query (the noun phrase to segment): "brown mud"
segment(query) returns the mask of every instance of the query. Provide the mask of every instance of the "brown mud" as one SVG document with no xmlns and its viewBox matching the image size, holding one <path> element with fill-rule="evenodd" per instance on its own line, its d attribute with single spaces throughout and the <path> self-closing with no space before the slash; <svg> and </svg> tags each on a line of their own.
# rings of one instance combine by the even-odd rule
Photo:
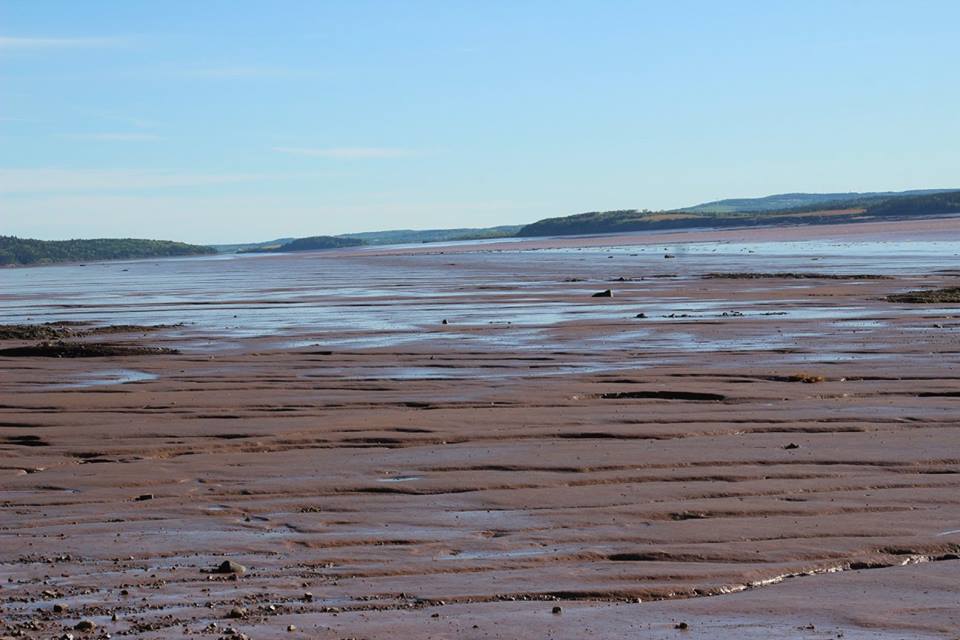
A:
<svg viewBox="0 0 960 640">
<path fill-rule="evenodd" d="M 949 255 L 939 268 L 863 258 L 843 265 L 860 274 L 882 269 L 889 279 L 703 279 L 717 270 L 802 273 L 811 267 L 837 274 L 838 257 L 792 256 L 769 269 L 758 259 L 679 255 L 663 278 L 662 255 L 576 254 L 576 239 L 563 239 L 574 252 L 554 255 L 521 244 L 494 254 L 489 249 L 348 251 L 336 257 L 295 255 L 190 263 L 217 270 L 218 284 L 250 280 L 249 264 L 284 277 L 227 299 L 174 298 L 141 311 L 139 293 L 116 306 L 78 309 L 105 324 L 162 312 L 188 324 L 150 332 L 150 345 L 180 351 L 93 358 L 0 358 L 0 635 L 34 638 L 73 637 L 428 638 L 954 638 L 960 623 L 960 311 L 948 304 L 904 308 L 885 301 L 897 291 L 951 287 Z M 616 283 L 613 300 L 591 300 L 616 264 L 631 279 Z M 268 312 L 278 331 L 253 333 L 249 325 Z M 393 279 L 400 285 L 383 296 L 363 284 Z M 323 325 L 330 307 L 343 310 L 340 325 Z M 337 282 L 335 295 L 319 289 L 317 276 Z M 159 275 L 165 268 L 152 262 L 128 266 Z M 366 309 L 387 314 L 364 325 Z M 44 293 L 43 304 L 58 304 L 60 293 Z M 141 336 L 116 343 L 142 349 Z M 29 292 L 6 298 L 25 305 Z"/>
</svg>

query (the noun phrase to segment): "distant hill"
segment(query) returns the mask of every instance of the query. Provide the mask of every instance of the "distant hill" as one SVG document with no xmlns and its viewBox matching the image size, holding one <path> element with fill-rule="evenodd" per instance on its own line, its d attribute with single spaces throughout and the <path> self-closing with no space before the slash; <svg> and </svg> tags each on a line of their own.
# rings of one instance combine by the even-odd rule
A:
<svg viewBox="0 0 960 640">
<path fill-rule="evenodd" d="M 929 217 L 960 212 L 960 191 L 942 190 L 928 190 L 893 193 L 851 194 L 787 194 L 747 200 L 728 200 L 672 211 L 623 210 L 583 213 L 570 216 L 544 219 L 524 227 L 516 234 L 521 237 L 615 233 L 649 230 L 657 230 L 809 224 L 833 224 L 890 218 Z M 718 207 L 740 206 L 742 210 L 720 211 Z"/>
<path fill-rule="evenodd" d="M 217 245 L 217 250 L 224 252 L 259 253 L 327 249 L 351 246 L 407 244 L 502 238 L 617 233 L 652 230 L 674 230 L 700 228 L 729 228 L 753 226 L 831 224 L 897 217 L 927 217 L 960 212 L 957 206 L 958 189 L 929 189 L 898 192 L 789 193 L 752 198 L 718 200 L 674 210 L 658 211 L 630 209 L 591 212 L 545 219 L 526 225 L 507 225 L 494 227 L 415 230 L 407 229 L 355 233 L 299 239 L 285 238 L 261 243 Z"/>
<path fill-rule="evenodd" d="M 879 203 L 868 208 L 868 213 L 873 216 L 881 217 L 885 216 L 904 217 L 924 217 L 955 213 L 960 213 L 960 191 L 949 191 L 927 195 L 895 198 Z"/>
<path fill-rule="evenodd" d="M 510 237 L 515 235 L 523 225 L 511 225 L 485 228 L 466 228 L 419 230 L 393 230 L 373 232 L 364 232 L 345 234 L 338 237 L 360 239 L 371 245 L 441 242 Z"/>
<path fill-rule="evenodd" d="M 409 244 L 513 237 L 523 225 L 509 225 L 486 228 L 472 228 L 413 230 L 409 229 L 351 233 L 325 237 L 359 240 L 364 244 L 377 245 Z M 254 243 L 213 245 L 216 250 L 223 253 L 257 253 L 272 252 L 292 242 L 296 238 L 281 238 L 276 240 Z"/>
<path fill-rule="evenodd" d="M 809 193 L 796 193 L 780 194 L 757 198 L 727 199 L 705 203 L 683 208 L 677 211 L 696 213 L 755 213 L 814 207 L 820 207 L 827 204 L 843 203 L 848 204 L 868 204 L 894 198 L 928 195 L 953 191 L 949 189 L 931 189 L 896 192 L 856 192 L 819 194 Z"/>
<path fill-rule="evenodd" d="M 48 264 L 49 263 L 94 261 L 201 255 L 213 254 L 217 252 L 210 247 L 170 241 L 135 239 L 105 239 L 48 241 L 18 238 L 11 236 L 0 236 L 0 266 Z"/>
<path fill-rule="evenodd" d="M 261 246 L 240 250 L 239 253 L 278 253 L 325 250 L 359 246 L 365 244 L 363 240 L 352 238 L 329 236 L 314 236 L 312 237 L 298 238 L 281 244 Z"/>
<path fill-rule="evenodd" d="M 220 253 L 229 253 L 246 252 L 251 249 L 255 249 L 273 246 L 280 246 L 289 243 L 296 238 L 290 237 L 268 241 L 252 243 L 219 244 L 210 245 Z"/>
</svg>

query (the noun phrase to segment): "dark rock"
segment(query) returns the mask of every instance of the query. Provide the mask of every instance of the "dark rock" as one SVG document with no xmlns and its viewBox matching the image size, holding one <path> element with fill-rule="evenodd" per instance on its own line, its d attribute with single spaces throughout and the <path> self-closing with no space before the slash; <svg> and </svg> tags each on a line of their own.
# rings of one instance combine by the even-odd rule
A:
<svg viewBox="0 0 960 640">
<path fill-rule="evenodd" d="M 679 622 L 681 623 L 676 624 L 674 628 L 680 630 L 687 630 L 690 628 L 689 627 L 688 623 L 684 622 Z"/>
<path fill-rule="evenodd" d="M 552 609 L 552 613 L 555 614 L 561 614 L 562 612 L 562 608 L 559 606 L 554 606 Z"/>
<path fill-rule="evenodd" d="M 800 445 L 791 442 L 783 447 L 784 449 L 788 450 L 792 450 L 800 448 Z"/>
<path fill-rule="evenodd" d="M 134 501 L 146 501 L 154 499 L 154 494 L 150 493 L 146 494 L 142 494 L 136 497 Z"/>
<path fill-rule="evenodd" d="M 74 627 L 75 630 L 86 632 L 87 631 L 92 631 L 96 626 L 95 622 L 88 620 L 80 620 Z"/>
<path fill-rule="evenodd" d="M 230 619 L 242 619 L 247 617 L 248 613 L 246 609 L 242 607 L 234 607 L 228 612 L 226 617 Z"/>
<path fill-rule="evenodd" d="M 608 289 L 603 291 L 592 294 L 591 298 L 592 297 L 596 298 L 603 297 L 613 297 L 613 293 L 612 290 Z"/>
<path fill-rule="evenodd" d="M 244 574 L 247 570 L 245 566 L 230 560 L 224 560 L 214 571 L 215 573 L 240 575 Z"/>
</svg>

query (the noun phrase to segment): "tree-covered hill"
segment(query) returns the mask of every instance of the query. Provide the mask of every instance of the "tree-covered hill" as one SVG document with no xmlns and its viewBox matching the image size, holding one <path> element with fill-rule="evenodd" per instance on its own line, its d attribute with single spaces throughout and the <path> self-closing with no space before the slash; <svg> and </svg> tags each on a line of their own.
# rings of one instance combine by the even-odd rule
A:
<svg viewBox="0 0 960 640">
<path fill-rule="evenodd" d="M 102 239 L 49 241 L 19 238 L 12 236 L 0 236 L 0 266 L 31 265 L 64 262 L 75 262 L 183 256 L 215 254 L 215 250 L 209 247 L 170 241 L 137 239 Z"/>
<path fill-rule="evenodd" d="M 794 207 L 757 210 L 754 201 L 723 201 L 741 203 L 742 211 L 725 211 L 711 207 L 664 211 L 621 210 L 585 213 L 562 217 L 544 219 L 521 228 L 517 235 L 523 237 L 620 233 L 633 231 L 787 225 L 832 224 L 895 218 L 921 218 L 960 213 L 960 191 L 937 191 L 907 192 L 888 194 L 832 194 L 842 199 L 836 200 L 816 198 L 789 198 L 790 194 L 755 200 L 771 202 L 782 205 L 788 202 L 804 202 Z M 796 196 L 809 196 L 812 194 L 791 194 Z"/>
<path fill-rule="evenodd" d="M 930 189 L 898 192 L 857 192 L 835 193 L 787 193 L 755 198 L 727 199 L 704 203 L 680 209 L 685 212 L 712 214 L 735 213 L 758 213 L 789 210 L 817 208 L 838 203 L 845 203 L 851 206 L 865 206 L 895 198 L 930 195 L 951 191 L 948 189 Z"/>
<path fill-rule="evenodd" d="M 930 216 L 956 213 L 960 213 L 960 191 L 954 191 L 921 196 L 915 196 L 892 199 L 872 206 L 868 208 L 868 213 L 875 216 L 914 217 Z"/>
<path fill-rule="evenodd" d="M 311 251 L 324 250 L 360 246 L 366 243 L 361 239 L 331 236 L 314 236 L 312 237 L 298 238 L 281 244 L 262 246 L 246 249 L 241 249 L 238 253 L 265 253 Z"/>
</svg>

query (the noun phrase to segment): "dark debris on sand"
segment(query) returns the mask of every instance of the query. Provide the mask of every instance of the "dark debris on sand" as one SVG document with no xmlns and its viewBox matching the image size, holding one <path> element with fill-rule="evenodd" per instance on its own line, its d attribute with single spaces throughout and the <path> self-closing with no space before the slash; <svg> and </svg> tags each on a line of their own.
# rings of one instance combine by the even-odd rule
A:
<svg viewBox="0 0 960 640">
<path fill-rule="evenodd" d="M 183 326 L 182 324 L 170 325 L 119 325 L 91 326 L 86 323 L 76 322 L 53 322 L 41 324 L 20 324 L 0 325 L 0 340 L 40 340 L 47 341 L 106 334 L 145 333 L 158 330 Z"/>
<path fill-rule="evenodd" d="M 64 358 L 109 357 L 178 354 L 178 350 L 169 348 L 145 346 L 134 344 L 100 343 L 83 343 L 58 341 L 40 343 L 35 345 L 0 349 L 0 357 L 39 357 Z"/>
<path fill-rule="evenodd" d="M 78 330 L 76 326 L 56 323 L 33 325 L 26 324 L 0 325 L 0 340 L 53 340 L 82 335 L 82 330 Z"/>
<path fill-rule="evenodd" d="M 949 288 L 930 290 L 921 290 L 913 291 L 887 296 L 887 301 L 897 303 L 930 304 L 960 303 L 960 287 Z"/>
</svg>

